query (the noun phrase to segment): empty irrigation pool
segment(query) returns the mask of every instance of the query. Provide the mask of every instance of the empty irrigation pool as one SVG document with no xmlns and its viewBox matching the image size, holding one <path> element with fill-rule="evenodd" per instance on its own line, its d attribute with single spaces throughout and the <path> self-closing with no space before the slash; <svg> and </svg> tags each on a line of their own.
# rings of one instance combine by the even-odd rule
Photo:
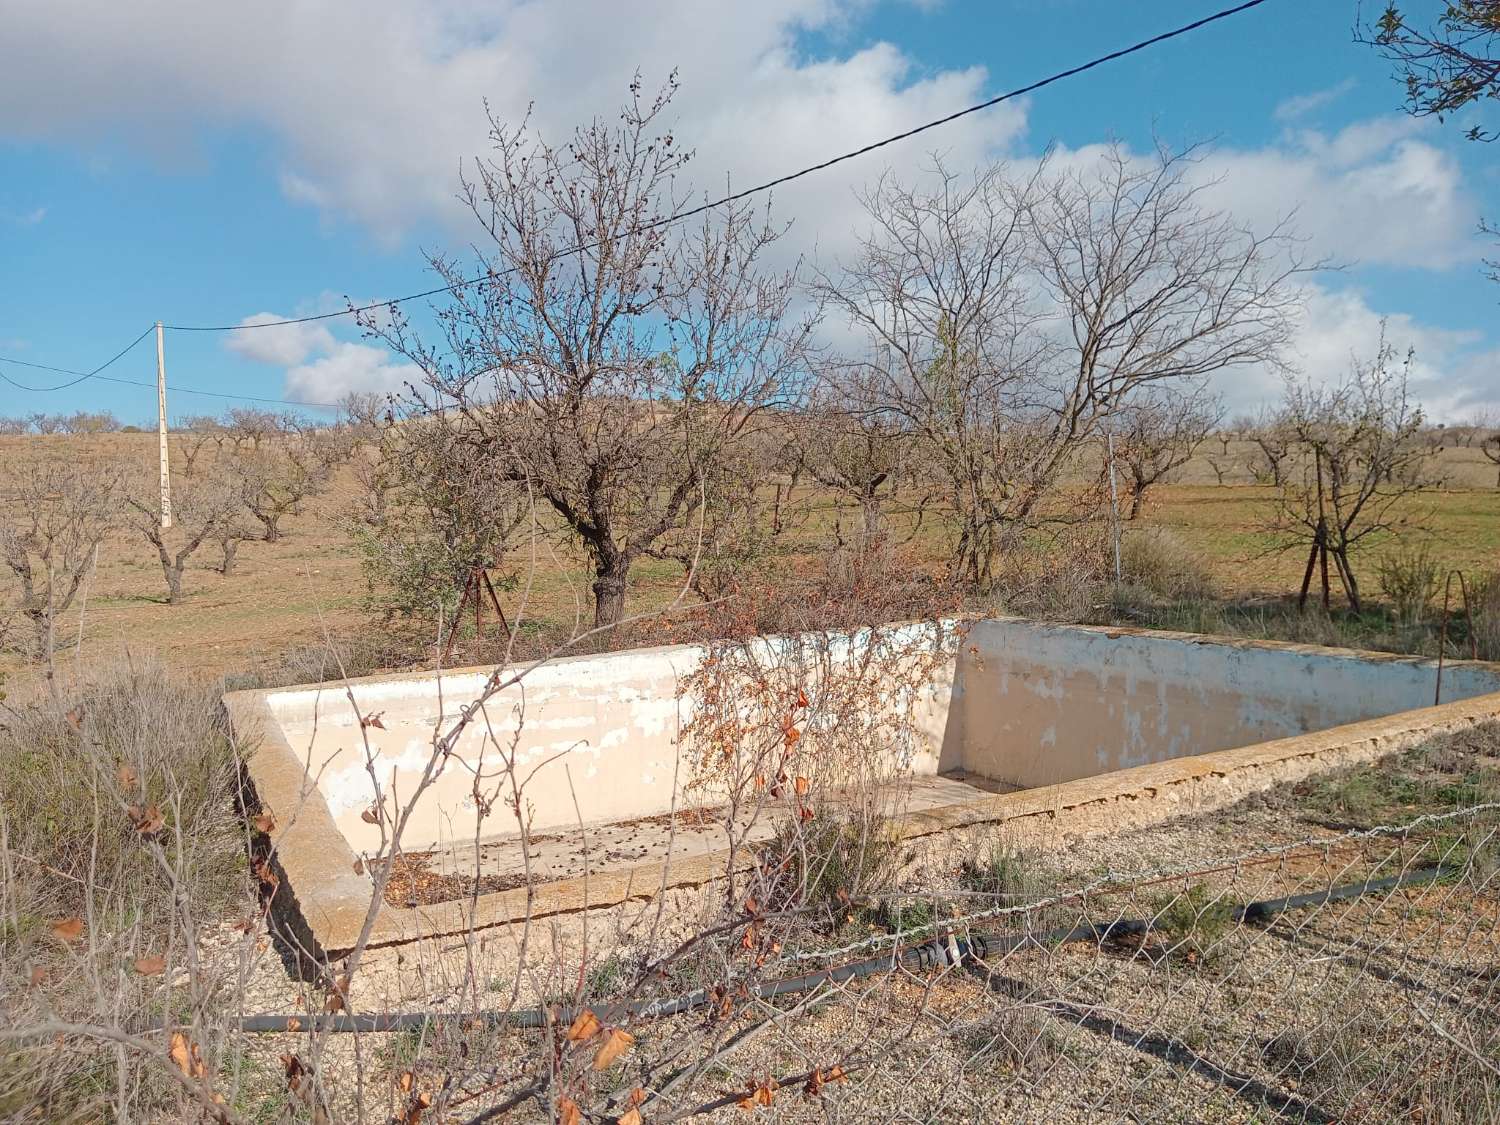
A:
<svg viewBox="0 0 1500 1125">
<path fill-rule="evenodd" d="M 1452 662 L 1443 669 L 1443 703 L 1434 706 L 1434 661 L 1300 645 L 996 618 L 969 623 L 954 655 L 937 664 L 916 705 L 918 741 L 902 791 L 900 831 L 911 838 L 996 824 L 1053 844 L 1224 806 L 1270 785 L 1380 757 L 1447 730 L 1500 716 L 1500 664 Z M 697 808 L 712 799 L 687 788 L 681 741 L 682 683 L 705 659 L 699 646 L 673 646 L 559 660 L 542 666 L 494 701 L 462 740 L 411 818 L 402 847 L 420 856 L 376 921 L 375 943 L 397 942 L 535 916 L 649 896 L 661 887 L 702 884 L 723 870 L 723 831 Z M 256 745 L 248 769 L 257 797 L 277 815 L 272 844 L 283 883 L 277 900 L 325 953 L 353 946 L 373 891 L 358 859 L 380 847 L 380 826 L 368 822 L 373 770 L 388 793 L 410 793 L 430 754 L 433 730 L 481 692 L 490 669 L 372 678 L 343 683 L 229 694 L 224 702 L 235 729 Z M 533 774 L 526 788 L 535 839 L 527 856 L 503 830 L 507 816 L 479 821 L 472 796 L 474 759 L 501 744 Z M 482 874 L 472 909 L 464 889 L 476 870 Z"/>
</svg>

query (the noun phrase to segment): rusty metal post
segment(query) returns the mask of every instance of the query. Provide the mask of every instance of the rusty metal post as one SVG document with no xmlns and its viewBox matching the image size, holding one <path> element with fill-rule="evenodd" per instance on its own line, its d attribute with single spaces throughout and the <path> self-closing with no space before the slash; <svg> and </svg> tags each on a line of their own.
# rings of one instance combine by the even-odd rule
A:
<svg viewBox="0 0 1500 1125">
<path fill-rule="evenodd" d="M 1443 611 L 1441 618 L 1434 704 L 1439 704 L 1441 697 L 1442 675 L 1444 666 L 1447 632 L 1450 613 L 1450 600 L 1452 581 L 1455 576 L 1458 578 L 1463 601 L 1471 651 L 1471 659 L 1478 659 L 1478 639 L 1473 626 L 1472 610 L 1466 582 L 1463 573 L 1455 568 L 1449 571 L 1445 579 Z"/>
</svg>

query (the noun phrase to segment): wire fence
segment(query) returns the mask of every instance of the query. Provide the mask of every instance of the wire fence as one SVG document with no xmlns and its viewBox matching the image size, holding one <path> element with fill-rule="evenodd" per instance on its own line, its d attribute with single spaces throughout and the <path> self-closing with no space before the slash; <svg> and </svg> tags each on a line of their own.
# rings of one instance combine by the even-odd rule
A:
<svg viewBox="0 0 1500 1125">
<path fill-rule="evenodd" d="M 645 1122 L 757 1108 L 776 1120 L 923 1121 L 1370 1121 L 1479 1122 L 1500 1120 L 1500 930 L 1495 893 L 1500 874 L 1500 830 L 1491 804 L 1264 849 L 1208 865 L 1103 878 L 1029 897 L 1019 887 L 1041 875 L 1013 865 L 995 898 L 1025 898 L 823 951 L 801 950 L 771 962 L 690 1026 L 637 1029 L 637 1072 L 668 1077 L 635 1088 Z M 657 1066 L 690 1039 L 698 1046 L 691 1067 Z M 945 908 L 936 898 L 914 916 Z"/>
</svg>

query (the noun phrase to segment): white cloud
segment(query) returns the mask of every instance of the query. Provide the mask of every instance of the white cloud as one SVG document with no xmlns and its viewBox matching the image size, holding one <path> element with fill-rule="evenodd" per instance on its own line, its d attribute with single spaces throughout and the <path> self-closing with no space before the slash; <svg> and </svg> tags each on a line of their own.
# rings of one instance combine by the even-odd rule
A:
<svg viewBox="0 0 1500 1125">
<path fill-rule="evenodd" d="M 1331 135 L 1309 130 L 1289 132 L 1280 143 L 1258 149 L 1215 149 L 1201 161 L 1202 178 L 1217 180 L 1209 190 L 1210 198 L 1240 219 L 1261 230 L 1294 212 L 1294 228 L 1308 239 L 1309 253 L 1332 257 L 1342 262 L 1440 269 L 1477 262 L 1481 252 L 1474 233 L 1481 213 L 1476 198 L 1466 187 L 1457 159 L 1421 138 L 1426 124 L 1403 117 L 1382 117 L 1352 124 Z"/>
<path fill-rule="evenodd" d="M 1273 115 L 1277 121 L 1291 121 L 1309 115 L 1329 105 L 1354 89 L 1357 83 L 1354 78 L 1350 77 L 1331 87 L 1303 95 L 1293 96 L 1283 100 L 1275 108 Z"/>
<path fill-rule="evenodd" d="M 285 378 L 285 396 L 294 401 L 331 404 L 354 392 L 376 392 L 399 391 L 409 382 L 420 382 L 420 371 L 414 365 L 393 359 L 392 354 L 381 348 L 348 342 L 336 342 L 326 356 L 288 368 Z"/>
<path fill-rule="evenodd" d="M 1353 360 L 1369 361 L 1377 350 L 1383 320 L 1387 340 L 1400 355 L 1413 348 L 1416 357 L 1410 374 L 1412 395 L 1434 420 L 1459 421 L 1478 407 L 1500 407 L 1500 350 L 1486 348 L 1481 332 L 1450 330 L 1424 323 L 1408 314 L 1372 305 L 1369 295 L 1354 287 L 1335 288 L 1311 282 L 1300 285 L 1298 317 L 1291 346 L 1284 359 L 1300 376 L 1319 382 L 1333 381 L 1347 373 Z M 1239 370 L 1215 383 L 1231 414 L 1248 412 L 1279 399 L 1283 385 L 1282 373 L 1265 368 Z"/>
<path fill-rule="evenodd" d="M 148 123 L 156 144 L 190 147 L 204 124 L 248 124 L 269 130 L 279 143 L 282 191 L 333 216 L 355 218 L 382 237 L 394 239 L 415 223 L 439 215 L 466 236 L 472 228 L 453 199 L 459 162 L 487 149 L 486 97 L 501 120 L 516 121 L 534 101 L 537 123 L 555 141 L 576 121 L 613 117 L 638 66 L 649 90 L 677 65 L 683 88 L 670 113 L 676 134 L 699 152 L 691 174 L 701 189 L 716 191 L 729 173 L 739 187 L 913 124 L 975 98 L 986 85 L 982 69 L 916 74 L 903 53 L 883 42 L 839 56 L 807 58 L 796 47 L 800 33 L 813 27 L 836 31 L 859 17 L 870 0 L 764 0 L 756 4 L 712 4 L 683 0 L 625 5 L 606 0 L 557 6 L 518 0 L 367 0 L 354 15 L 346 6 L 270 0 L 251 22 L 225 6 L 154 0 L 124 6 L 103 0 L 10 6 L 7 40 L 29 44 L 0 73 L 0 135 L 53 139 L 104 137 L 124 123 Z M 1008 143 L 1024 124 L 1024 109 L 1011 104 L 958 122 L 932 141 L 966 161 Z M 849 177 L 834 175 L 788 189 L 800 216 L 833 217 L 845 203 Z M 928 147 L 918 141 L 862 161 L 855 176 L 869 179 L 888 162 L 916 164 Z M 71 75 L 66 88 L 38 99 L 33 92 L 60 71 Z"/>
<path fill-rule="evenodd" d="M 284 366 L 301 364 L 314 354 L 330 351 L 336 342 L 330 330 L 319 322 L 271 327 L 251 327 L 227 334 L 225 346 L 231 351 L 253 361 Z M 264 325 L 286 319 L 284 315 L 266 312 L 246 317 L 238 323 L 244 326 Z"/>
</svg>

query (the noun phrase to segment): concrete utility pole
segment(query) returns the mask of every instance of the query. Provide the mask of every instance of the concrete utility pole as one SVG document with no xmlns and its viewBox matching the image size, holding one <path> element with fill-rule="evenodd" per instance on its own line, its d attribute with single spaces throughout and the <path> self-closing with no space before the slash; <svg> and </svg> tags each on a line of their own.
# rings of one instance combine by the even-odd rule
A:
<svg viewBox="0 0 1500 1125">
<path fill-rule="evenodd" d="M 166 391 L 164 365 L 163 323 L 157 320 L 156 327 L 158 416 L 160 483 L 160 526 L 164 529 L 172 527 L 172 519 L 166 413 Z"/>
</svg>

